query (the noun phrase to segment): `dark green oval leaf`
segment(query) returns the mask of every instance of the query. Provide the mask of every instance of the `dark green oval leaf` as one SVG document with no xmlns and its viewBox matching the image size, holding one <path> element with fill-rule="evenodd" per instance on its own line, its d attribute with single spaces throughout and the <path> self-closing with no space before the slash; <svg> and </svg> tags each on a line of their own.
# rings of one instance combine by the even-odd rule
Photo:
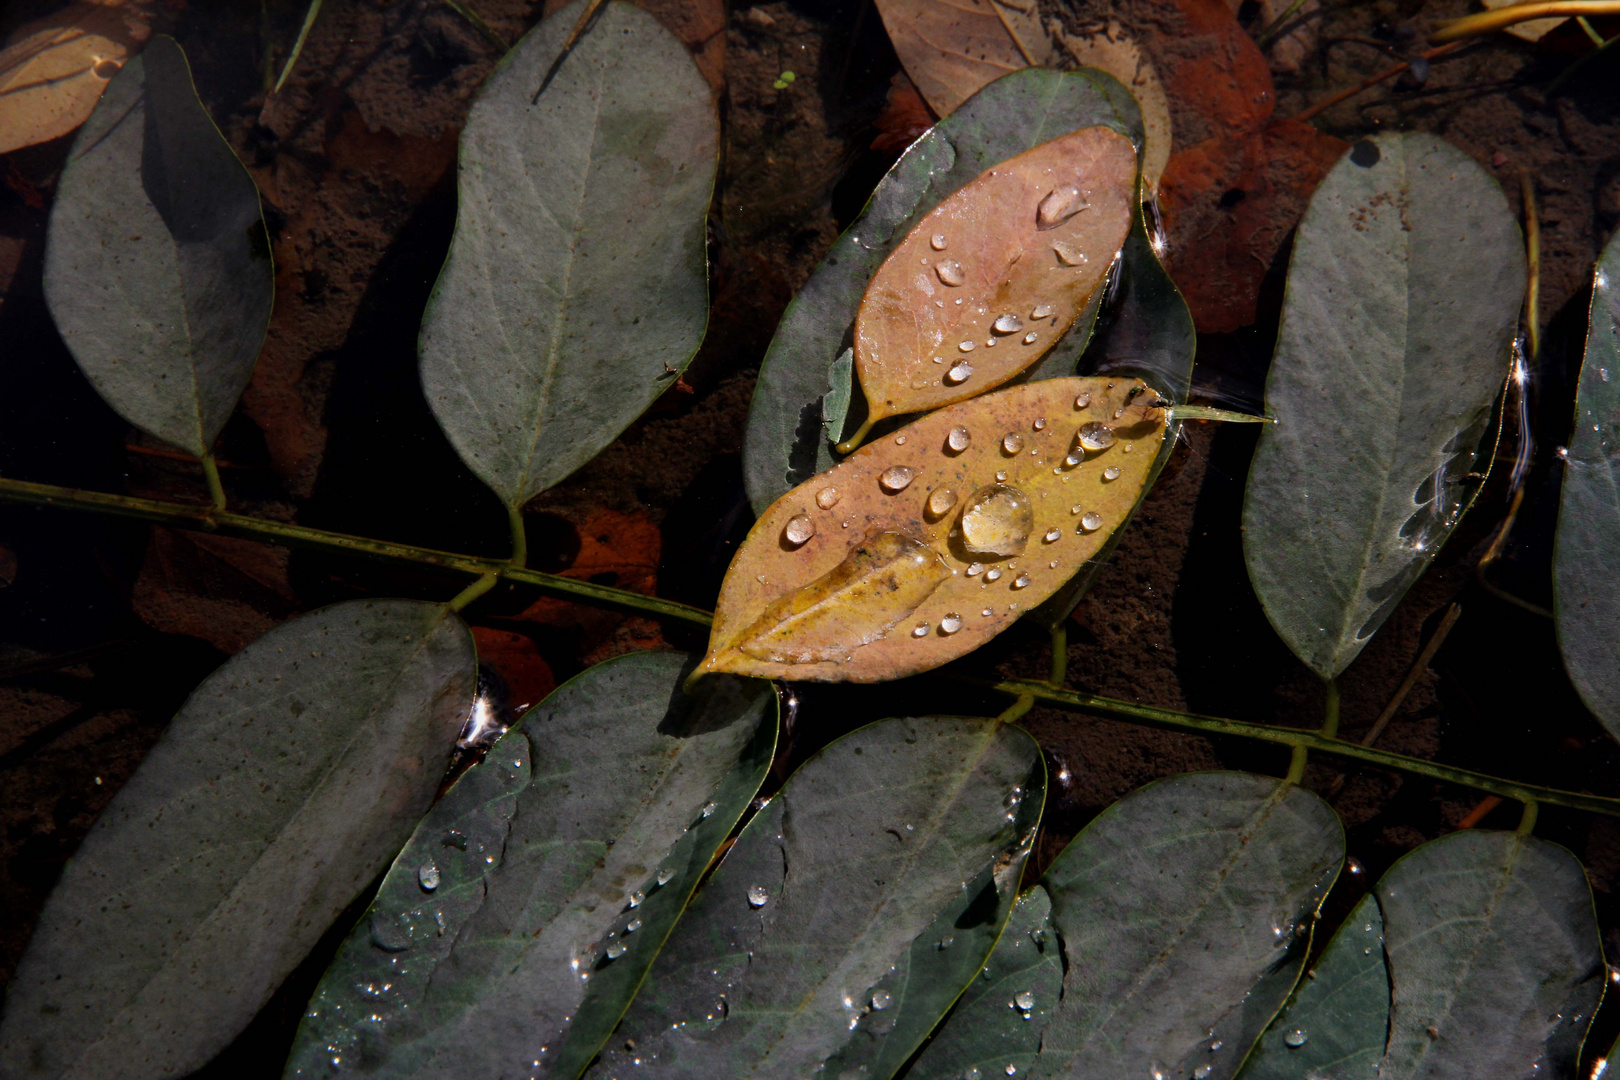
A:
<svg viewBox="0 0 1620 1080">
<path fill-rule="evenodd" d="M 1287 997 L 1305 960 L 1313 921 L 1343 859 L 1343 833 L 1336 816 L 1320 798 L 1294 784 L 1242 772 L 1180 775 L 1142 788 L 1105 811 L 1066 848 L 1044 876 L 1066 960 L 1063 998 L 1047 1026 L 1032 1077 L 1177 1077 L 1230 1078 Z"/>
<path fill-rule="evenodd" d="M 608 2 L 537 98 L 537 94 L 583 8 L 579 1 L 550 15 L 512 50 L 482 88 L 461 136 L 458 221 L 454 240 L 423 320 L 420 346 L 422 385 L 436 418 L 467 466 L 513 507 L 562 480 L 612 441 L 675 381 L 702 340 L 707 319 L 706 216 L 716 168 L 718 120 L 709 89 L 684 46 L 650 15 L 627 3 Z"/>
<path fill-rule="evenodd" d="M 72 146 L 50 218 L 44 272 L 44 294 L 62 337 L 89 381 L 116 412 L 139 429 L 200 457 L 210 450 L 246 386 L 269 322 L 274 276 L 256 187 L 196 96 L 184 53 L 172 38 L 159 35 L 115 75 Z"/>
<path fill-rule="evenodd" d="M 1555 605 L 1559 643 L 1566 669 L 1584 702 L 1615 736 L 1620 737 L 1620 602 L 1620 498 L 1620 456 L 1617 452 L 1616 425 L 1620 423 L 1620 240 L 1611 240 L 1596 269 L 1588 335 L 1577 399 L 1574 429 L 1567 450 L 1555 555 Z"/>
<path fill-rule="evenodd" d="M 357 1071 L 376 1077 L 577 1076 L 611 1032 L 709 862 L 749 803 L 769 767 L 775 743 L 774 693 L 766 682 L 726 678 L 700 683 L 696 699 L 679 692 L 688 656 L 652 652 L 627 655 L 592 668 L 554 692 L 457 784 L 423 821 L 316 991 L 287 1068 L 288 1078 L 350 1075 Z"/>
<path fill-rule="evenodd" d="M 1063 973 L 1059 941 L 1050 928 L 1050 898 L 1038 884 L 1018 900 L 1001 938 L 985 966 L 907 1072 L 906 1080 L 959 1080 L 972 1075 L 992 1080 L 1005 1075 L 1010 1064 L 1018 1077 L 1026 1074 L 1038 1051 L 1042 1034 L 1060 995 Z"/>
<path fill-rule="evenodd" d="M 1294 1080 L 1313 1075 L 1344 1080 L 1371 1080 L 1378 1076 L 1378 1065 L 1384 1053 L 1390 1005 L 1388 969 L 1385 962 L 1382 915 L 1373 896 L 1369 893 L 1351 911 L 1308 976 L 1260 1042 L 1241 1073 L 1242 1080 Z"/>
<path fill-rule="evenodd" d="M 125 1080 L 181 1076 L 203 1065 L 241 1031 L 342 910 L 388 865 L 432 800 L 472 700 L 476 678 L 472 635 L 444 605 L 385 599 L 338 604 L 294 619 L 252 643 L 201 684 L 86 837 L 53 893 L 11 985 L 0 1029 L 0 1073 L 8 1078 L 115 1077 Z"/>
<path fill-rule="evenodd" d="M 1479 486 L 1473 472 L 1493 401 L 1506 376 L 1527 273 L 1519 229 L 1497 182 L 1464 154 L 1429 134 L 1388 134 L 1360 144 L 1329 172 L 1313 196 L 1294 243 L 1276 353 L 1266 387 L 1266 411 L 1278 422 L 1262 431 L 1245 490 L 1244 547 L 1250 579 L 1273 626 L 1292 651 L 1323 678 L 1337 677 L 1381 625 L 1453 530 Z"/>
<path fill-rule="evenodd" d="M 1564 847 L 1513 833 L 1469 830 L 1423 845 L 1392 866 L 1375 890 L 1383 913 L 1392 996 L 1388 1047 L 1376 1075 L 1389 1080 L 1491 1078 L 1573 1077 L 1582 1040 L 1603 992 L 1606 968 L 1591 894 L 1583 867 Z"/>
<path fill-rule="evenodd" d="M 927 1029 L 919 1023 L 890 1024 L 887 1014 L 897 1007 L 914 1015 L 900 969 L 917 962 L 917 947 L 935 947 L 941 913 L 968 900 L 959 919 L 975 943 L 986 941 L 982 924 L 1004 918 L 1005 906 L 996 894 L 1014 892 L 1045 784 L 1040 750 L 1023 731 L 985 718 L 890 719 L 859 730 L 825 748 L 750 822 L 673 933 L 593 1076 L 803 1078 L 841 1053 L 886 1070 L 909 1055 Z M 955 986 L 926 991 L 942 1012 L 976 970 L 954 968 Z M 860 1050 L 869 1033 L 890 1045 Z M 1019 800 L 1035 803 L 1029 815 L 1018 810 Z M 989 944 L 973 944 L 982 958 Z"/>
<path fill-rule="evenodd" d="M 1141 116 L 1130 94 L 1109 75 L 1088 69 L 1066 73 L 1030 67 L 1007 75 L 986 86 L 912 145 L 879 184 L 862 215 L 845 232 L 785 312 L 763 362 L 751 405 L 744 449 L 745 482 L 755 513 L 761 513 L 787 490 L 836 463 L 830 447 L 846 433 L 823 426 L 823 399 L 831 395 L 849 401 L 848 371 L 837 371 L 838 384 L 831 383 L 835 361 L 849 347 L 857 310 L 873 273 L 914 224 L 942 201 L 995 164 L 1069 132 L 1100 124 L 1116 127 L 1142 145 Z M 1092 312 L 1083 315 L 1043 363 L 1055 364 L 1054 356 L 1078 356 L 1090 331 Z M 865 416 L 864 402 L 849 408 L 845 428 L 852 431 Z"/>
</svg>

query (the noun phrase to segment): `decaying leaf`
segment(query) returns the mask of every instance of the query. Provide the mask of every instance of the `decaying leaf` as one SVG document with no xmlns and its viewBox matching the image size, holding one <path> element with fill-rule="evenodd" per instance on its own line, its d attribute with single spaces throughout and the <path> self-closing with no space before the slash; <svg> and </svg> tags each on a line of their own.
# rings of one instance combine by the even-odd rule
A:
<svg viewBox="0 0 1620 1080">
<path fill-rule="evenodd" d="M 1113 76 L 1129 89 L 1140 107 L 1147 138 L 1141 165 L 1144 190 L 1149 193 L 1155 192 L 1173 147 L 1173 130 L 1168 97 L 1156 69 L 1137 42 L 1116 22 L 1111 22 L 1090 35 L 1062 35 L 1060 39 L 1065 52 L 1082 66 L 1102 70 Z"/>
<path fill-rule="evenodd" d="M 708 654 L 701 670 L 804 680 L 874 682 L 930 669 L 973 650 L 1050 596 L 1096 553 L 1142 494 L 1167 424 L 1157 396 L 1138 380 L 1070 377 L 1020 385 L 936 412 L 874 442 L 778 499 L 756 522 L 723 582 Z"/>
<path fill-rule="evenodd" d="M 46 18 L 26 24 L 12 33 L 0 55 L 0 154 L 63 136 L 83 123 L 97 104 L 109 80 L 150 34 L 137 4 L 78 1 Z"/>
<path fill-rule="evenodd" d="M 993 0 L 878 0 L 877 8 L 905 70 L 934 111 L 942 117 L 954 111 L 965 100 L 994 79 L 1032 63 L 1004 23 Z"/>
<path fill-rule="evenodd" d="M 996 166 L 962 188 L 922 218 L 874 275 L 857 314 L 854 343 L 856 369 L 868 404 L 867 425 L 890 416 L 938 408 L 984 393 L 1031 367 L 1059 339 L 1099 289 L 1129 229 L 1134 201 L 1136 154 L 1129 137 L 1099 125 L 1053 139 Z"/>
</svg>

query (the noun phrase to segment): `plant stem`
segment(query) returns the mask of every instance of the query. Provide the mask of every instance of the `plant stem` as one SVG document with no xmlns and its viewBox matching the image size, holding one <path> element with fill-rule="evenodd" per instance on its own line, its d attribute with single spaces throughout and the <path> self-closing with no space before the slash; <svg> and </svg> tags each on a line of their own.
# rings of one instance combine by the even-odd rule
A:
<svg viewBox="0 0 1620 1080">
<path fill-rule="evenodd" d="M 298 35 L 280 74 L 272 89 L 272 93 L 279 92 L 289 77 L 303 49 L 309 34 L 320 12 L 324 0 L 311 0 Z"/>
<path fill-rule="evenodd" d="M 472 602 L 492 589 L 498 581 L 500 575 L 494 572 L 485 574 L 469 585 L 460 593 L 449 601 L 447 605 L 452 612 L 461 612 Z"/>
<path fill-rule="evenodd" d="M 173 527 L 233 535 L 288 546 L 337 551 L 391 563 L 435 567 L 476 578 L 495 572 L 502 580 L 531 586 L 543 594 L 637 615 L 683 622 L 707 629 L 713 620 L 710 613 L 675 602 L 515 566 L 501 560 L 435 550 L 336 533 L 192 505 L 79 490 L 0 477 L 0 500 L 111 514 Z"/>
<path fill-rule="evenodd" d="M 1521 173 L 1521 195 L 1525 224 L 1525 236 L 1527 261 L 1526 318 L 1530 361 L 1533 365 L 1539 360 L 1540 346 L 1539 312 L 1540 304 L 1540 234 L 1539 217 L 1534 184 L 1529 172 Z"/>
<path fill-rule="evenodd" d="M 1012 705 L 998 715 L 995 719 L 1002 723 L 1011 723 L 1021 718 L 1030 711 L 1034 703 L 1034 697 L 1026 693 L 1018 696 Z"/>
<path fill-rule="evenodd" d="M 1505 7 L 1447 21 L 1441 24 L 1440 29 L 1429 37 L 1431 42 L 1440 43 L 1499 30 L 1521 22 L 1542 18 L 1580 16 L 1588 17 L 1620 14 L 1620 0 L 1541 0 L 1541 2 L 1518 3 Z"/>
<path fill-rule="evenodd" d="M 1052 628 L 1050 637 L 1051 645 L 1051 655 L 1050 684 L 1056 688 L 1061 688 L 1065 680 L 1067 655 L 1067 633 L 1065 620 Z"/>
<path fill-rule="evenodd" d="M 1429 641 L 1425 645 L 1398 689 L 1362 740 L 1362 744 L 1369 746 L 1374 744 L 1400 708 L 1418 680 L 1427 669 L 1460 615 L 1460 603 L 1453 602 L 1442 617 Z"/>
<path fill-rule="evenodd" d="M 509 564 L 516 568 L 526 567 L 527 555 L 526 528 L 520 505 L 508 506 L 509 525 L 512 542 L 512 553 Z"/>
<path fill-rule="evenodd" d="M 1516 832 L 1521 836 L 1532 836 L 1538 813 L 1538 803 L 1534 800 L 1529 800 L 1524 803 L 1521 819 Z"/>
<path fill-rule="evenodd" d="M 1333 106 L 1409 69 L 1411 60 L 1397 63 L 1345 90 L 1330 96 L 1296 115 L 1294 119 L 1303 122 L 1311 119 Z M 1463 46 L 1465 42 L 1455 42 L 1425 51 L 1415 58 L 1432 61 L 1454 53 Z"/>
<path fill-rule="evenodd" d="M 443 0 L 444 4 L 464 20 L 489 44 L 504 53 L 509 47 L 504 38 L 491 27 L 473 10 L 459 0 Z"/>
<path fill-rule="evenodd" d="M 1295 0 L 1292 4 L 1269 23 L 1255 38 L 1256 45 L 1263 49 L 1280 30 L 1283 25 L 1303 8 L 1305 0 Z"/>
<path fill-rule="evenodd" d="M 835 451 L 841 455 L 848 455 L 858 448 L 875 423 L 875 418 L 869 414 L 867 418 L 850 437 L 839 443 L 834 447 Z"/>
<path fill-rule="evenodd" d="M 211 450 L 199 458 L 210 495 L 213 509 L 217 511 L 225 511 L 227 504 L 226 496 L 223 488 L 218 466 Z"/>
</svg>

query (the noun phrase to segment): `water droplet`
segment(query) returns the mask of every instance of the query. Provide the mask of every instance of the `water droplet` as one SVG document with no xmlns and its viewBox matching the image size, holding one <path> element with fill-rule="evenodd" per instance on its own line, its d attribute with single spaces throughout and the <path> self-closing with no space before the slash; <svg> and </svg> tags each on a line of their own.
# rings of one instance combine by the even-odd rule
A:
<svg viewBox="0 0 1620 1080">
<path fill-rule="evenodd" d="M 967 568 L 966 573 L 968 577 L 976 576 L 984 571 L 985 567 L 983 563 L 973 562 Z"/>
<path fill-rule="evenodd" d="M 963 1075 L 962 1080 L 982 1080 L 982 1071 L 976 1066 L 968 1069 Z"/>
<path fill-rule="evenodd" d="M 947 614 L 940 620 L 940 628 L 941 632 L 947 635 L 953 634 L 960 630 L 963 624 L 962 618 L 959 613 L 952 612 Z"/>
<path fill-rule="evenodd" d="M 947 949 L 954 943 L 954 936 L 947 936 L 940 939 L 936 944 L 936 950 L 943 951 Z"/>
<path fill-rule="evenodd" d="M 1075 504 L 1071 509 L 1071 515 L 1079 515 L 1082 510 L 1082 504 Z"/>
<path fill-rule="evenodd" d="M 1117 479 L 1121 474 L 1120 468 L 1116 466 L 1109 466 L 1103 470 L 1103 476 L 1105 480 L 1111 481 Z"/>
<path fill-rule="evenodd" d="M 614 941 L 607 946 L 605 953 L 608 959 L 613 960 L 623 956 L 628 949 L 622 942 Z"/>
<path fill-rule="evenodd" d="M 897 493 L 903 490 L 911 483 L 914 476 L 913 470 L 904 466 L 891 466 L 882 473 L 879 479 L 880 486 L 889 493 Z"/>
<path fill-rule="evenodd" d="M 1304 1046 L 1308 1040 L 1308 1036 L 1302 1029 L 1293 1029 L 1285 1034 L 1283 1040 L 1286 1045 L 1291 1048 L 1298 1048 Z"/>
<path fill-rule="evenodd" d="M 985 617 L 989 617 L 993 615 L 993 609 L 989 608 L 982 609 L 981 615 Z"/>
<path fill-rule="evenodd" d="M 1045 543 L 1052 543 L 1056 541 L 1060 538 L 1061 534 L 1060 530 L 1056 528 L 1052 528 L 1047 531 L 1044 536 Z"/>
<path fill-rule="evenodd" d="M 640 890 L 635 890 L 630 895 L 628 899 L 628 907 L 633 908 L 639 907 L 645 900 L 645 894 Z"/>
<path fill-rule="evenodd" d="M 1035 997 L 1033 992 L 1027 990 L 1018 994 L 1014 1000 L 1016 1005 L 1019 1009 L 1026 1010 L 1032 1009 L 1035 1003 Z"/>
<path fill-rule="evenodd" d="M 1080 464 L 1083 459 L 1083 452 L 1077 449 L 1070 452 L 1064 459 L 1064 464 L 1072 467 Z M 1065 482 L 1069 479 L 1065 476 Z"/>
<path fill-rule="evenodd" d="M 424 891 L 432 892 L 440 885 L 440 872 L 435 864 L 431 861 L 419 867 L 418 876 L 419 884 Z"/>
<path fill-rule="evenodd" d="M 1114 445 L 1116 438 L 1112 429 L 1104 423 L 1093 421 L 1085 424 L 1080 428 L 1076 438 L 1079 446 L 1088 451 L 1099 451 Z"/>
<path fill-rule="evenodd" d="M 946 259 L 937 263 L 935 268 L 936 274 L 942 283 L 951 287 L 961 286 L 966 279 L 961 264 L 954 260 Z"/>
<path fill-rule="evenodd" d="M 1023 448 L 1024 440 L 1022 435 L 1015 432 L 1010 432 L 1003 436 L 1002 446 L 1005 453 L 1010 454 L 1016 454 Z"/>
<path fill-rule="evenodd" d="M 747 892 L 747 900 L 750 906 L 754 908 L 758 908 L 764 906 L 770 898 L 767 891 L 763 886 L 755 885 L 749 888 Z"/>
<path fill-rule="evenodd" d="M 1023 322 L 1016 314 L 1006 313 L 997 318 L 993 324 L 994 331 L 1001 334 L 1014 334 L 1023 328 Z"/>
<path fill-rule="evenodd" d="M 1192 1074 L 1194 1080 L 1206 1080 L 1213 1073 L 1213 1066 L 1206 1063 L 1197 1067 Z"/>
<path fill-rule="evenodd" d="M 709 802 L 701 809 L 701 817 L 706 818 L 712 816 L 716 809 L 716 804 L 713 802 Z"/>
<path fill-rule="evenodd" d="M 1023 339 L 1023 343 L 1027 345 L 1035 343 L 1038 338 L 1038 334 L 1032 331 L 1026 334 Z"/>
<path fill-rule="evenodd" d="M 930 624 L 926 622 L 922 622 L 915 626 L 912 631 L 912 636 L 916 638 L 921 638 L 926 636 L 929 632 Z"/>
<path fill-rule="evenodd" d="M 1130 453 L 1133 451 L 1134 445 L 1133 443 L 1126 443 L 1123 449 L 1123 453 Z"/>
<path fill-rule="evenodd" d="M 1007 556 L 1021 553 L 1024 549 L 1033 526 L 1033 503 L 1027 495 L 1015 488 L 999 483 L 979 489 L 969 500 L 962 514 L 961 523 L 964 545 L 972 552 Z"/>
<path fill-rule="evenodd" d="M 1012 1076 L 1016 1074 L 1017 1068 L 1015 1064 L 1010 1063 L 1004 1068 L 1005 1075 Z"/>
<path fill-rule="evenodd" d="M 1081 519 L 1081 526 L 1086 531 L 1093 531 L 1099 528 L 1102 523 L 1102 518 L 1100 514 L 1094 511 L 1084 513 Z"/>
<path fill-rule="evenodd" d="M 961 452 L 968 448 L 971 442 L 971 435 L 966 427 L 959 426 L 951 429 L 948 434 L 946 442 L 949 449 L 955 452 Z"/>
<path fill-rule="evenodd" d="M 940 233 L 935 233 L 931 238 L 930 244 L 935 251 L 945 250 L 947 246 L 947 240 L 944 234 Z"/>
<path fill-rule="evenodd" d="M 1087 408 L 1090 404 L 1091 400 L 1091 396 L 1088 391 L 1077 396 L 1075 403 L 1075 408 L 1080 409 Z"/>
<path fill-rule="evenodd" d="M 991 337 L 986 340 L 985 344 L 986 348 L 993 347 L 997 344 L 998 339 Z"/>
<path fill-rule="evenodd" d="M 1211 1053 L 1215 1052 L 1221 1049 L 1223 1042 L 1218 1039 L 1213 1039 L 1208 1048 Z"/>
<path fill-rule="evenodd" d="M 927 511 L 933 518 L 937 519 L 943 516 L 956 505 L 958 498 L 954 490 L 939 488 L 931 493 L 927 502 Z"/>
<path fill-rule="evenodd" d="M 1017 589 L 1021 589 L 1027 587 L 1031 582 L 1030 576 L 1026 573 L 1020 575 L 1014 580 L 1012 588 Z"/>
<path fill-rule="evenodd" d="M 1054 228 L 1089 206 L 1087 201 L 1077 188 L 1067 187 L 1053 190 L 1042 199 L 1037 210 L 1037 224 L 1039 229 L 1044 230 Z"/>
<path fill-rule="evenodd" d="M 950 384 L 958 384 L 971 377 L 974 369 L 968 361 L 963 360 L 958 362 L 949 369 L 945 377 L 945 381 Z"/>
<path fill-rule="evenodd" d="M 1061 240 L 1053 243 L 1052 248 L 1061 264 L 1067 266 L 1076 266 L 1081 265 L 1088 261 L 1086 255 L 1075 245 Z"/>
<path fill-rule="evenodd" d="M 816 505 L 822 509 L 830 509 L 836 505 L 841 497 L 841 493 L 834 487 L 829 486 L 818 491 L 815 497 Z"/>
<path fill-rule="evenodd" d="M 633 933 L 641 928 L 642 924 L 641 920 L 635 919 L 629 922 L 625 928 L 625 933 Z"/>
<path fill-rule="evenodd" d="M 1044 416 L 1036 419 L 1033 425 L 1034 430 L 1038 431 L 1046 429 L 1047 422 Z"/>
<path fill-rule="evenodd" d="M 657 874 L 656 879 L 657 885 L 662 886 L 668 884 L 676 875 L 675 869 L 668 867 L 661 867 Z"/>
<path fill-rule="evenodd" d="M 1031 310 L 1031 317 L 1035 319 L 1044 319 L 1050 317 L 1054 312 L 1054 307 L 1046 303 L 1039 303 Z"/>
<path fill-rule="evenodd" d="M 986 581 L 993 582 L 998 581 L 1004 572 L 998 567 L 992 567 L 985 575 Z"/>
<path fill-rule="evenodd" d="M 790 518 L 784 529 L 783 535 L 785 540 L 792 545 L 801 545 L 815 535 L 815 525 L 811 518 L 804 514 L 799 514 Z"/>
<path fill-rule="evenodd" d="M 908 439 L 904 434 L 896 436 L 894 441 L 896 445 L 904 445 Z"/>
<path fill-rule="evenodd" d="M 973 340 L 969 339 L 959 342 L 958 348 L 962 353 L 971 352 L 975 347 L 976 344 Z"/>
<path fill-rule="evenodd" d="M 995 475 L 996 482 L 1005 482 L 1007 478 L 1007 473 L 1004 471 L 998 471 Z"/>
</svg>

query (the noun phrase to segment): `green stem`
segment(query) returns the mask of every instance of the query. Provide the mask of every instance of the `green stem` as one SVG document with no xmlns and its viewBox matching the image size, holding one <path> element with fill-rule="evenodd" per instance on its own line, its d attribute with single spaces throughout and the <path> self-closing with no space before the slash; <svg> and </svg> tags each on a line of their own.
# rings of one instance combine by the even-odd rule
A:
<svg viewBox="0 0 1620 1080">
<path fill-rule="evenodd" d="M 1538 813 L 1538 803 L 1534 799 L 1524 803 L 1520 822 L 1516 830 L 1519 836 L 1532 836 Z"/>
<path fill-rule="evenodd" d="M 98 512 L 179 528 L 233 535 L 287 546 L 336 551 L 396 564 L 427 565 L 474 577 L 496 572 L 502 580 L 531 586 L 543 594 L 635 615 L 684 622 L 707 629 L 713 621 L 710 613 L 675 602 L 510 565 L 505 561 L 387 542 L 215 510 L 208 507 L 137 498 L 0 478 L 0 500 Z"/>
<path fill-rule="evenodd" d="M 869 414 L 866 419 L 850 437 L 839 443 L 834 448 L 839 455 L 847 455 L 854 452 L 861 444 L 876 422 L 875 417 Z"/>
<path fill-rule="evenodd" d="M 461 612 L 472 602 L 492 589 L 499 580 L 500 574 L 491 572 L 485 574 L 464 589 L 455 597 L 450 600 L 447 605 L 452 612 Z"/>
<path fill-rule="evenodd" d="M 1185 404 L 1170 406 L 1167 411 L 1171 418 L 1179 421 L 1190 420 L 1207 420 L 1220 422 L 1276 424 L 1275 418 L 1267 416 L 1242 413 L 1208 406 Z"/>
<path fill-rule="evenodd" d="M 516 569 L 526 567 L 527 555 L 526 529 L 520 504 L 519 506 L 508 506 L 509 525 L 512 542 L 512 553 L 509 564 Z"/>
<path fill-rule="evenodd" d="M 217 511 L 225 511 L 227 502 L 216 460 L 213 454 L 210 450 L 200 458 L 202 468 L 210 495 L 213 509 Z"/>
<path fill-rule="evenodd" d="M 1308 757 L 1308 751 L 1305 746 L 1297 745 L 1292 748 L 1289 767 L 1284 779 L 1287 783 L 1297 784 L 1302 783 Z"/>
<path fill-rule="evenodd" d="M 1056 688 L 1061 688 L 1065 680 L 1067 655 L 1067 639 L 1066 622 L 1060 622 L 1051 629 L 1051 667 L 1050 684 Z"/>
<path fill-rule="evenodd" d="M 1018 696 L 1014 703 L 996 717 L 997 721 L 1003 723 L 1015 722 L 1029 712 L 1034 703 L 1034 697 L 1029 694 L 1023 694 Z"/>
</svg>

